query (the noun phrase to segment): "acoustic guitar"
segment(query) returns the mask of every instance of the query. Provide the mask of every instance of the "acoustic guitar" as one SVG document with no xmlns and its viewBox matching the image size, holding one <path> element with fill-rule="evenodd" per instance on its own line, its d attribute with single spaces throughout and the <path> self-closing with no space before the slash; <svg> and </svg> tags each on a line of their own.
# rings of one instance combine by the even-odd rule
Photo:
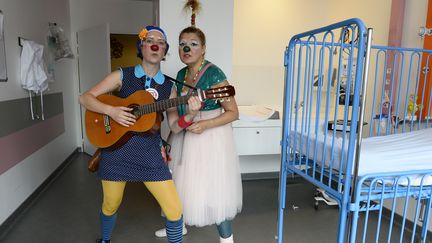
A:
<svg viewBox="0 0 432 243">
<path fill-rule="evenodd" d="M 222 100 L 235 95 L 235 90 L 232 85 L 204 90 L 198 90 L 188 95 L 170 99 L 163 100 L 155 102 L 153 96 L 148 92 L 143 90 L 137 91 L 126 98 L 122 98 L 112 95 L 104 94 L 97 97 L 100 102 L 114 106 L 124 106 L 134 109 L 130 112 L 136 116 L 136 122 L 131 127 L 125 127 L 117 123 L 113 119 L 106 115 L 88 110 L 86 110 L 85 117 L 86 134 L 90 143 L 97 147 L 102 148 L 109 147 L 117 143 L 122 137 L 131 132 L 145 132 L 151 129 L 156 122 L 157 112 L 163 111 L 169 108 L 183 104 L 187 104 L 188 99 L 193 95 L 198 96 L 201 101 L 210 100 Z"/>
</svg>

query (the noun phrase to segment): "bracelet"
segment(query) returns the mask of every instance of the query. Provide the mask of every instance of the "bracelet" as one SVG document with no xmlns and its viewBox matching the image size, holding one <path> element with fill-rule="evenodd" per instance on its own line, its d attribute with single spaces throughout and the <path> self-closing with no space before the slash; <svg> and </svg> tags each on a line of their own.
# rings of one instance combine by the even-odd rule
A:
<svg viewBox="0 0 432 243">
<path fill-rule="evenodd" d="M 192 121 L 188 122 L 185 119 L 185 115 L 184 115 L 180 117 L 179 116 L 178 122 L 177 122 L 179 126 L 179 127 L 183 128 L 183 129 L 188 127 L 189 126 L 193 123 Z"/>
</svg>

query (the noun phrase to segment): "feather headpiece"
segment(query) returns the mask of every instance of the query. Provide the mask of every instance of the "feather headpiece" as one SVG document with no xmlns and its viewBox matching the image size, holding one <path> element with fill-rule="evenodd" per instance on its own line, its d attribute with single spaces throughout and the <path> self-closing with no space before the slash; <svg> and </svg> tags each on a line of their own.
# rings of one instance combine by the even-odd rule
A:
<svg viewBox="0 0 432 243">
<path fill-rule="evenodd" d="M 187 11 L 190 9 L 191 11 L 191 25 L 194 26 L 196 25 L 196 16 L 199 12 L 201 9 L 201 3 L 197 0 L 187 0 L 184 7 L 184 10 Z"/>
</svg>

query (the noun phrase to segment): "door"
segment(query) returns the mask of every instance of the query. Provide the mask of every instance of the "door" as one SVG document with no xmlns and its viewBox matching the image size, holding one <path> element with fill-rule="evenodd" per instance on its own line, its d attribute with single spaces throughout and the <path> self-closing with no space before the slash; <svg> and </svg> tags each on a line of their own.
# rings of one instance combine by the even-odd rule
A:
<svg viewBox="0 0 432 243">
<path fill-rule="evenodd" d="M 108 23 L 103 25 L 97 26 L 77 32 L 78 52 L 79 83 L 80 94 L 86 91 L 96 84 L 111 72 L 110 57 L 110 38 L 109 27 Z M 95 152 L 96 148 L 89 143 L 85 130 L 85 108 L 81 107 L 81 122 L 83 142 L 83 151 L 91 155 Z"/>
<path fill-rule="evenodd" d="M 431 115 L 432 113 L 430 101 L 431 94 L 432 84 L 431 76 L 432 70 L 432 54 L 425 52 L 422 55 L 422 72 L 420 76 L 420 80 L 419 82 L 417 103 L 422 103 L 423 108 L 420 115 L 418 111 L 417 114 L 421 119 L 431 119 L 432 117 L 426 117 Z M 428 7 L 426 23 L 426 28 L 432 28 L 432 1 L 428 1 Z M 424 35 L 424 40 L 423 49 L 432 50 L 432 36 L 428 35 Z M 426 63 L 429 58 L 428 67 L 426 67 Z M 428 70 L 427 75 L 424 75 L 426 70 Z"/>
</svg>

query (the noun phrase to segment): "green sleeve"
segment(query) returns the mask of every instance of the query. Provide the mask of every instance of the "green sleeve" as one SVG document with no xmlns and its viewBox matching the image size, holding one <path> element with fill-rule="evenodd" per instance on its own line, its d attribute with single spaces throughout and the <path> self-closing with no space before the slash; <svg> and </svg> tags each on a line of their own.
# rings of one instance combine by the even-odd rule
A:
<svg viewBox="0 0 432 243">
<path fill-rule="evenodd" d="M 196 85 L 202 90 L 206 90 L 210 88 L 215 85 L 227 80 L 226 76 L 220 68 L 213 64 L 205 71 L 205 72 L 199 81 L 200 82 Z M 220 108 L 221 106 L 219 102 L 214 100 L 206 100 L 204 103 L 204 108 L 203 106 L 202 110 L 212 110 Z"/>
</svg>

